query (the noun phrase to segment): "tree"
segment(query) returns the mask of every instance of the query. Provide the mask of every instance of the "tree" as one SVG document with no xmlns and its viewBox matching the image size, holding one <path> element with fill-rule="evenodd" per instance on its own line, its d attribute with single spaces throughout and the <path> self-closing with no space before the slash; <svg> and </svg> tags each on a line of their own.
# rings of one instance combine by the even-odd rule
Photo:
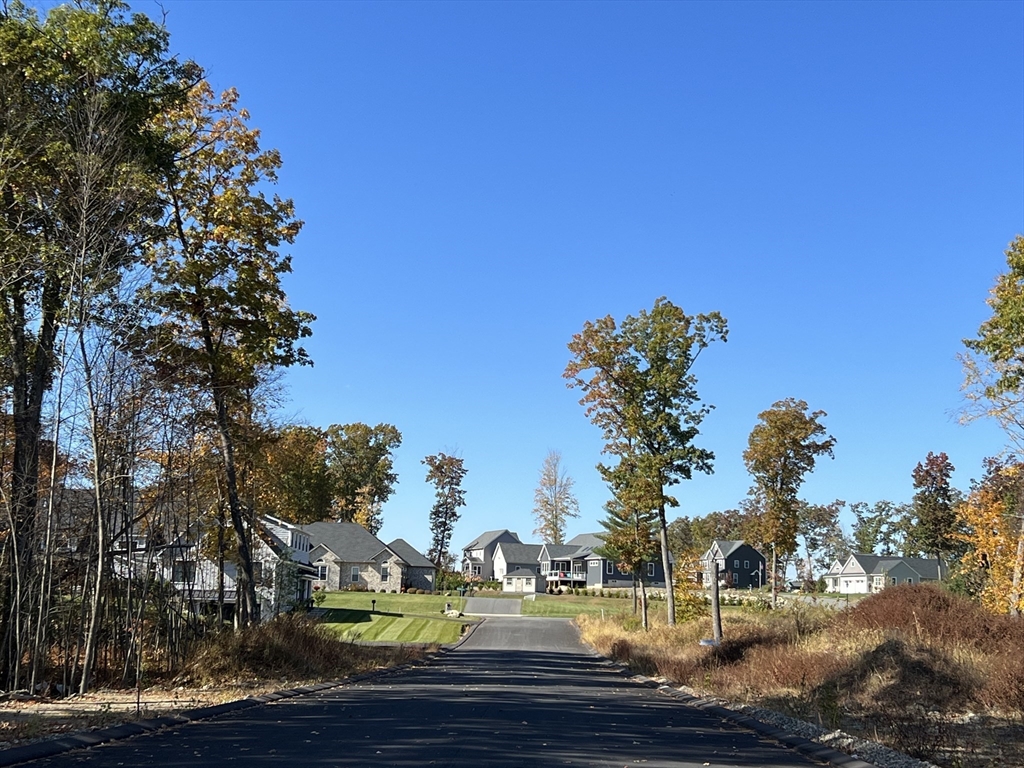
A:
<svg viewBox="0 0 1024 768">
<path fill-rule="evenodd" d="M 432 542 L 427 557 L 437 566 L 439 574 L 447 565 L 449 558 L 448 550 L 454 527 L 460 516 L 459 509 L 465 505 L 465 491 L 460 487 L 467 472 L 462 459 L 441 452 L 424 458 L 421 463 L 428 467 L 426 479 L 435 486 L 435 503 L 430 512 L 430 528 L 432 535 Z"/>
<path fill-rule="evenodd" d="M 294 523 L 304 524 L 326 520 L 330 517 L 336 493 L 335 479 L 328 462 L 327 433 L 316 427 L 289 425 L 274 430 L 266 437 L 253 478 L 257 505 L 260 510 Z"/>
<path fill-rule="evenodd" d="M 574 480 L 561 467 L 561 453 L 553 450 L 546 455 L 540 474 L 539 482 L 534 494 L 534 516 L 537 526 L 533 533 L 540 536 L 545 543 L 561 545 L 565 540 L 565 529 L 567 518 L 579 518 L 579 505 L 573 493 Z"/>
<path fill-rule="evenodd" d="M 985 459 L 986 472 L 981 480 L 972 484 L 971 492 L 957 508 L 959 527 L 954 536 L 967 547 L 967 553 L 956 566 L 959 575 L 977 586 L 977 594 L 983 605 L 993 612 L 1019 615 L 1024 609 L 1024 599 L 1014 585 L 1014 572 L 1019 536 L 1019 526 L 1014 512 L 1020 504 L 1018 497 L 1021 492 L 1020 476 L 1024 471 L 1024 466 L 1011 456 L 1004 459 Z"/>
<path fill-rule="evenodd" d="M 804 564 L 803 581 L 806 586 L 811 587 L 816 583 L 813 569 L 825 570 L 835 561 L 841 559 L 850 553 L 851 549 L 850 543 L 843 534 L 839 519 L 840 510 L 845 506 L 845 501 L 837 500 L 831 503 L 819 505 L 800 500 L 798 507 L 798 522 L 797 535 L 804 541 Z"/>
<path fill-rule="evenodd" d="M 987 302 L 993 315 L 981 325 L 976 339 L 965 339 L 964 343 L 970 354 L 964 358 L 966 389 L 969 403 L 982 408 L 966 411 L 965 416 L 969 418 L 985 415 L 996 419 L 1015 443 L 1022 444 L 1024 435 L 1024 421 L 1021 406 L 1024 401 L 1024 236 L 1017 235 L 1006 250 L 1008 271 L 998 277 Z M 1017 506 L 1012 512 L 1019 522 L 1010 589 L 1007 599 L 1011 615 L 1019 618 L 1021 598 L 1024 591 L 1024 492 L 1016 495 Z"/>
<path fill-rule="evenodd" d="M 776 549 L 786 556 L 796 551 L 796 539 L 799 523 L 799 507 L 797 494 L 806 474 L 814 469 L 816 457 L 823 455 L 833 456 L 832 449 L 836 442 L 834 437 L 826 436 L 826 429 L 818 420 L 827 415 L 824 411 L 807 412 L 807 402 L 790 398 L 774 403 L 771 408 L 759 414 L 759 422 L 752 430 L 743 456 L 748 472 L 753 476 L 755 493 L 763 500 L 764 510 L 763 522 L 765 542 L 773 545 L 772 598 L 775 603 L 777 589 L 775 569 Z"/>
<path fill-rule="evenodd" d="M 156 368 L 177 385 L 191 386 L 197 394 L 212 401 L 212 417 L 217 429 L 229 513 L 236 534 L 239 564 L 239 626 L 259 620 L 251 555 L 238 485 L 234 415 L 244 406 L 244 394 L 254 386 L 260 369 L 312 364 L 298 340 L 310 335 L 311 314 L 290 309 L 280 279 L 291 270 L 290 258 L 278 249 L 293 242 L 301 227 L 290 200 L 266 197 L 265 186 L 274 183 L 282 160 L 275 150 L 260 150 L 258 131 L 247 126 L 248 112 L 238 107 L 237 92 L 227 90 L 218 101 L 204 82 L 193 90 L 187 103 L 169 116 L 165 127 L 180 149 L 176 166 L 166 175 L 162 191 L 171 206 L 168 227 L 173 236 L 153 246 L 150 256 L 153 279 L 150 299 L 160 316 L 150 333 L 149 352 Z"/>
<path fill-rule="evenodd" d="M 678 506 L 678 501 L 666 493 L 669 487 L 692 477 L 693 472 L 712 473 L 713 452 L 694 445 L 701 423 L 712 407 L 700 404 L 693 368 L 702 351 L 714 342 L 727 340 L 727 323 L 718 312 L 690 316 L 663 297 L 656 300 L 652 311 L 626 317 L 619 327 L 610 315 L 593 322 L 586 322 L 582 331 L 574 336 L 568 346 L 572 356 L 563 374 L 570 387 L 580 388 L 584 394 L 580 401 L 592 422 L 602 430 L 605 443 L 604 452 L 630 464 L 630 472 L 642 473 L 658 490 L 658 523 L 662 560 L 667 582 L 672 583 L 667 526 L 666 508 Z M 675 601 L 671 588 L 667 592 L 667 622 L 675 624 Z M 603 475 L 610 469 L 600 467 Z"/>
<path fill-rule="evenodd" d="M 639 584 L 641 622 L 644 630 L 648 630 L 648 603 L 644 579 L 646 564 L 657 554 L 659 546 L 654 535 L 656 519 L 653 509 L 645 510 L 614 498 L 605 505 L 606 517 L 599 521 L 605 531 L 601 536 L 605 544 L 595 549 L 596 553 L 616 563 L 621 572 L 631 574 L 635 587 Z M 629 494 L 624 494 L 626 499 L 630 498 Z"/>
<path fill-rule="evenodd" d="M 329 442 L 329 462 L 336 485 L 334 516 L 340 521 L 356 521 L 375 534 L 382 528 L 381 508 L 392 494 L 399 478 L 393 469 L 393 452 L 401 445 L 402 435 L 393 425 L 382 423 L 372 427 L 361 422 L 343 425 L 331 425 L 327 431 Z"/>
<path fill-rule="evenodd" d="M 112 0 L 56 6 L 41 22 L 36 12 L 19 3 L 4 4 L 0 11 L 0 361 L 0 382 L 10 393 L 14 438 L 10 486 L 4 490 L 13 535 L 6 541 L 2 634 L 9 687 L 16 687 L 26 634 L 33 629 L 24 601 L 37 591 L 24 589 L 34 579 L 33 557 L 43 542 L 30 542 L 37 521 L 44 399 L 54 380 L 57 340 L 69 321 L 70 309 L 86 292 L 93 296 L 112 288 L 139 261 L 138 236 L 159 209 L 153 179 L 171 152 L 165 136 L 154 127 L 157 118 L 181 98 L 181 83 L 195 74 L 194 66 L 180 64 L 167 54 L 167 33 L 140 13 L 128 17 L 126 5 Z"/>
<path fill-rule="evenodd" d="M 956 506 L 960 503 L 960 494 L 951 484 L 951 477 L 954 467 L 944 452 L 937 454 L 929 452 L 923 463 L 918 463 L 912 473 L 913 487 L 917 490 L 912 501 L 913 512 L 916 518 L 916 524 L 913 531 L 915 544 L 924 552 L 939 558 L 940 570 L 943 556 L 957 552 L 959 543 L 955 537 L 957 524 Z"/>
</svg>

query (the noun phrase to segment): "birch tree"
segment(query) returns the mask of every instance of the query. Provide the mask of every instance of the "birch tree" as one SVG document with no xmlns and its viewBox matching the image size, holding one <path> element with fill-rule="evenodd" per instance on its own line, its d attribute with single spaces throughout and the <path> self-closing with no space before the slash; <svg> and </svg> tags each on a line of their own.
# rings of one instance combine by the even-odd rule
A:
<svg viewBox="0 0 1024 768">
<path fill-rule="evenodd" d="M 1024 443 L 1024 236 L 1017 235 L 1005 252 L 1008 270 L 997 277 L 987 302 L 993 314 L 979 326 L 977 338 L 963 340 L 968 352 L 962 359 L 965 371 L 964 388 L 968 403 L 963 416 L 968 420 L 982 416 L 994 418 L 1003 428 L 1009 439 L 1019 447 Z M 1010 614 L 1020 618 L 1024 591 L 1024 491 L 1015 494 L 1015 507 L 1010 513 L 1018 520 L 1016 545 L 1013 549 L 1010 583 L 1005 602 Z M 1024 474 L 1017 474 L 1016 478 L 1024 490 Z"/>
<path fill-rule="evenodd" d="M 567 519 L 579 518 L 579 504 L 573 492 L 574 480 L 561 467 L 561 452 L 551 450 L 547 455 L 542 466 L 538 485 L 534 493 L 534 504 L 533 513 L 537 526 L 533 532 L 547 544 L 564 545 Z"/>
</svg>

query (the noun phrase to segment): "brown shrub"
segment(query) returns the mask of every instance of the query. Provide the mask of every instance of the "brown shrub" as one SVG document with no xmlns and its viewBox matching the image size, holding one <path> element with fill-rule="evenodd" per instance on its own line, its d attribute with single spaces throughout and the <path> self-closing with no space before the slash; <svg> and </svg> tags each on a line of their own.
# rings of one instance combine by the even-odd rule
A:
<svg viewBox="0 0 1024 768">
<path fill-rule="evenodd" d="M 1020 623 L 1007 616 L 993 615 L 977 604 L 932 585 L 904 585 L 888 588 L 866 598 L 845 613 L 845 621 L 853 628 L 900 630 L 909 637 L 971 647 L 988 652 L 1020 647 L 1024 642 L 1024 631 Z"/>
<path fill-rule="evenodd" d="M 394 665 L 423 654 L 420 650 L 401 648 L 382 648 L 361 646 L 339 640 L 327 627 L 299 614 L 287 614 L 237 632 L 224 631 L 207 636 L 190 656 L 184 675 L 188 681 L 201 684 L 215 684 L 251 678 L 300 680 L 335 679 L 357 672 Z"/>
<path fill-rule="evenodd" d="M 1011 652 L 1004 652 L 990 658 L 986 666 L 986 678 L 983 688 L 978 694 L 978 699 L 985 705 L 1005 712 L 1020 713 L 1024 712 L 1024 657 L 1021 650 Z"/>
</svg>

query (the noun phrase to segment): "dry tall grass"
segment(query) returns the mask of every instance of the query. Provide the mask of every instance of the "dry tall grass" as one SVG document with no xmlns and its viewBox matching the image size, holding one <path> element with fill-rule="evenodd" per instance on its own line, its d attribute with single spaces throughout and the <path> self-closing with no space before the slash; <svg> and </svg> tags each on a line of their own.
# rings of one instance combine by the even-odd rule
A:
<svg viewBox="0 0 1024 768">
<path fill-rule="evenodd" d="M 299 614 L 288 614 L 238 632 L 223 632 L 206 637 L 190 658 L 183 677 L 189 684 L 212 685 L 245 680 L 271 680 L 306 681 L 339 679 L 353 674 L 396 665 L 424 656 L 424 649 L 405 647 L 369 647 L 342 641 L 325 626 Z"/>
<path fill-rule="evenodd" d="M 1024 712 L 1024 629 L 1020 622 L 990 614 L 974 604 L 933 587 L 919 586 L 890 588 L 841 613 L 801 604 L 781 612 L 732 614 L 724 616 L 724 640 L 718 648 L 699 647 L 698 640 L 711 635 L 708 620 L 693 621 L 674 628 L 657 625 L 648 633 L 626 630 L 622 619 L 581 616 L 578 620 L 584 639 L 601 653 L 627 664 L 641 674 L 664 677 L 703 693 L 756 704 L 829 726 L 869 733 L 903 751 L 947 765 L 957 765 L 948 746 L 956 747 L 957 737 L 946 731 L 959 715 L 984 711 L 1005 721 L 1020 723 Z M 991 765 L 1011 765 L 1002 757 Z"/>
</svg>

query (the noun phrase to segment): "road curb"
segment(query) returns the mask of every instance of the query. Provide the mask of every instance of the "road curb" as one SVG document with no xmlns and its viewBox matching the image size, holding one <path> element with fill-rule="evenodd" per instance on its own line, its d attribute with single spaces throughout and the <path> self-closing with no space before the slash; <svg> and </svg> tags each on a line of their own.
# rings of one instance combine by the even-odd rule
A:
<svg viewBox="0 0 1024 768">
<path fill-rule="evenodd" d="M 878 768 L 877 765 L 839 751 L 831 747 L 806 738 L 722 706 L 715 700 L 696 697 L 642 675 L 635 675 L 626 667 L 611 660 L 607 660 L 624 676 L 633 682 L 655 690 L 678 700 L 688 706 L 700 709 L 721 719 L 755 732 L 764 737 L 769 738 L 806 756 L 837 768 Z"/>
<path fill-rule="evenodd" d="M 225 714 L 245 710 L 276 701 L 315 693 L 394 673 L 409 668 L 409 663 L 355 675 L 347 678 L 291 689 L 286 689 L 209 706 L 186 710 L 179 713 L 141 720 L 129 721 L 104 728 L 67 734 L 0 750 L 0 768 L 5 768 L 34 760 L 52 757 L 76 750 L 127 739 L 147 733 L 212 719 Z"/>
</svg>

